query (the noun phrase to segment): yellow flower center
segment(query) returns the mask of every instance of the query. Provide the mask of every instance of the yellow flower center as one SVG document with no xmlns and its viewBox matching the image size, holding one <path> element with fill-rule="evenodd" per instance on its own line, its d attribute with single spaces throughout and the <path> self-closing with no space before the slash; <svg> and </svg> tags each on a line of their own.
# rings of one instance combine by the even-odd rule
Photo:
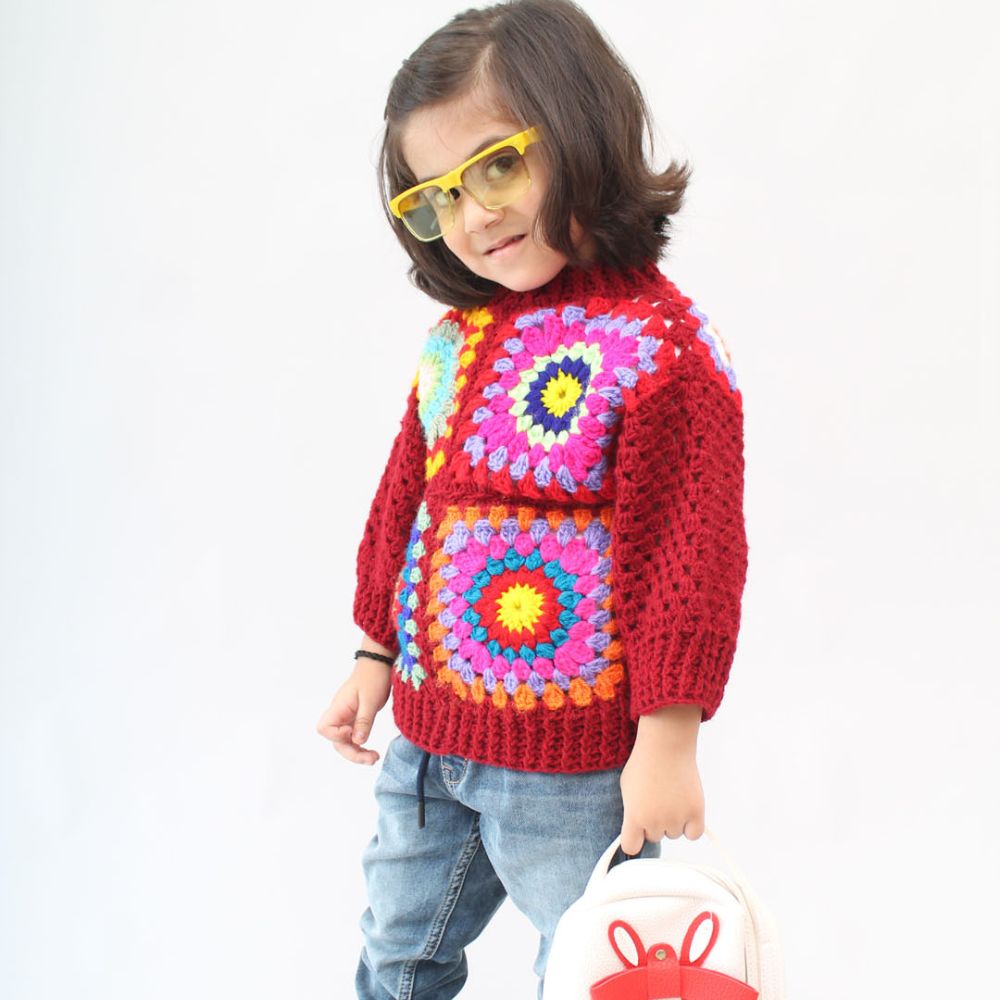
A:
<svg viewBox="0 0 1000 1000">
<path fill-rule="evenodd" d="M 497 599 L 498 607 L 498 619 L 509 631 L 532 630 L 540 615 L 543 598 L 541 593 L 533 587 L 518 583 L 511 586 Z"/>
<path fill-rule="evenodd" d="M 541 400 L 546 409 L 555 416 L 560 417 L 575 405 L 582 391 L 581 383 L 574 377 L 561 370 L 550 379 L 541 394 Z"/>
</svg>

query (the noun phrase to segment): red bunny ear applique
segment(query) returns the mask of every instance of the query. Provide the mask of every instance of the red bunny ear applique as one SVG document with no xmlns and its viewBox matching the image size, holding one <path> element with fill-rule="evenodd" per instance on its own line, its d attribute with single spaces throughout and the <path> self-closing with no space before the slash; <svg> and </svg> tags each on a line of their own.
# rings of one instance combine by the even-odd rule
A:
<svg viewBox="0 0 1000 1000">
<path fill-rule="evenodd" d="M 640 938 L 634 929 L 626 922 L 622 920 L 615 920 L 609 925 L 608 934 L 613 950 L 623 964 L 629 969 L 646 964 L 646 953 Z M 624 930 L 631 940 L 636 952 L 636 958 L 634 962 L 623 953 L 616 938 L 616 932 L 620 929 Z"/>
<path fill-rule="evenodd" d="M 624 920 L 614 920 L 609 924 L 608 934 L 613 950 L 625 968 L 594 983 L 590 988 L 590 1000 L 708 1000 L 757 1000 L 759 992 L 737 978 L 701 967 L 717 940 L 720 924 L 718 916 L 710 911 L 704 911 L 692 920 L 684 936 L 680 958 L 671 945 L 660 941 L 646 949 L 634 928 Z M 712 921 L 711 938 L 697 959 L 691 960 L 690 951 L 696 931 L 706 918 Z M 634 947 L 636 956 L 634 961 L 622 951 L 616 934 L 623 930 Z"/>
</svg>

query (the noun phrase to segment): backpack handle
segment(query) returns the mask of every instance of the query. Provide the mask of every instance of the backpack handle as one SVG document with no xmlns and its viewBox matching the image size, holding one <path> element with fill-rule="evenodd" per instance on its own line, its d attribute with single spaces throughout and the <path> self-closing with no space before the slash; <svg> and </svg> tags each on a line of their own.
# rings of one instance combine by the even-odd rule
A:
<svg viewBox="0 0 1000 1000">
<path fill-rule="evenodd" d="M 750 918 L 754 942 L 759 942 L 762 933 L 765 941 L 769 941 L 772 952 L 775 948 L 776 930 L 769 911 L 764 910 L 743 874 L 713 832 L 706 825 L 704 832 L 726 861 L 734 880 L 731 887 L 744 906 Z M 768 969 L 766 989 L 761 982 L 762 968 L 759 950 L 753 957 L 748 981 L 751 986 L 776 1000 L 783 1000 L 785 993 L 781 966 L 773 962 L 763 967 Z M 596 892 L 601 882 L 608 876 L 610 862 L 616 850 L 620 847 L 621 840 L 620 833 L 614 839 L 598 861 L 584 891 L 583 897 Z M 654 861 L 663 859 L 635 859 L 647 861 Z"/>
<path fill-rule="evenodd" d="M 611 860 L 621 843 L 621 837 L 620 832 L 612 841 L 597 863 L 585 889 L 585 893 L 590 893 L 596 890 L 599 883 L 608 875 Z M 745 888 L 748 884 L 746 879 L 727 851 L 723 847 L 716 835 L 706 826 L 704 832 L 728 864 L 731 872 L 735 877 L 741 888 Z"/>
</svg>

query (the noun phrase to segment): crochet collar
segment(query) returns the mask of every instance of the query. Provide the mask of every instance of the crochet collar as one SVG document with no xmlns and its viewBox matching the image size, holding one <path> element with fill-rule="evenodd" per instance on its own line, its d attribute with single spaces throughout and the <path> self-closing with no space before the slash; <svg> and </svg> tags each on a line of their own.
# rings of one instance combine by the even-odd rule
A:
<svg viewBox="0 0 1000 1000">
<path fill-rule="evenodd" d="M 612 299 L 633 298 L 643 294 L 663 293 L 665 278 L 654 260 L 648 260 L 640 265 L 621 268 L 598 263 L 585 267 L 566 266 L 545 284 L 527 291 L 514 291 L 502 287 L 486 305 L 492 314 L 526 312 L 535 307 L 560 302 L 600 297 Z"/>
</svg>

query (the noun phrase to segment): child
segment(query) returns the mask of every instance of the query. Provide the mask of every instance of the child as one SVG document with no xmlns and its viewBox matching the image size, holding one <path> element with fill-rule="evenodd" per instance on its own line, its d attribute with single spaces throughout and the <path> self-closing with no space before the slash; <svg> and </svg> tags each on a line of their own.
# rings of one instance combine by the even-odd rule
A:
<svg viewBox="0 0 1000 1000">
<path fill-rule="evenodd" d="M 747 564 L 743 514 L 742 399 L 723 342 L 706 317 L 658 270 L 670 217 L 679 210 L 689 175 L 687 166 L 651 172 L 641 146 L 650 115 L 634 78 L 587 16 L 569 0 L 517 0 L 459 14 L 404 61 L 390 88 L 378 174 L 389 220 L 411 259 L 410 279 L 447 309 L 426 338 L 401 425 L 372 504 L 358 554 L 354 619 L 364 633 L 353 669 L 317 725 L 347 760 L 373 764 L 380 756 L 363 745 L 391 690 L 397 728 L 375 782 L 379 827 L 363 856 L 370 903 L 360 922 L 365 938 L 354 984 L 361 1000 L 440 1000 L 456 996 L 468 976 L 465 946 L 479 935 L 508 893 L 539 931 L 539 999 L 551 937 L 562 912 L 581 894 L 597 859 L 619 833 L 623 855 L 659 856 L 661 837 L 698 839 L 704 829 L 704 800 L 695 758 L 697 729 L 718 709 L 735 651 Z"/>
</svg>

